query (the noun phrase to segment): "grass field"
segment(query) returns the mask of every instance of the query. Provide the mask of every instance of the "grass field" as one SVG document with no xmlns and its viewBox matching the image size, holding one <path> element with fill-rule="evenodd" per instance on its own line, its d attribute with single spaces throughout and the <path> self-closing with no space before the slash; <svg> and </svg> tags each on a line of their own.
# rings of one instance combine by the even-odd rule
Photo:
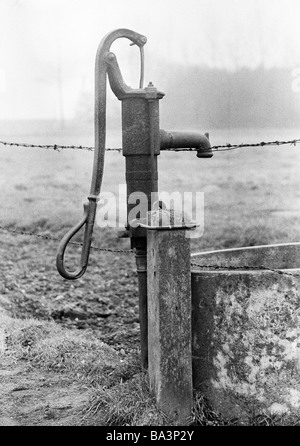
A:
<svg viewBox="0 0 300 446">
<path fill-rule="evenodd" d="M 159 191 L 197 191 L 204 192 L 205 208 L 205 226 L 203 239 L 194 242 L 197 248 L 214 248 L 299 240 L 300 220 L 300 178 L 299 174 L 300 160 L 299 146 L 282 146 L 278 147 L 241 149 L 234 151 L 215 153 L 212 159 L 206 160 L 196 158 L 195 153 L 181 153 L 163 152 L 159 158 Z M 85 151 L 66 150 L 59 153 L 49 150 L 1 147 L 0 155 L 2 170 L 0 187 L 1 224 L 11 224 L 31 228 L 43 224 L 55 231 L 75 223 L 82 214 L 82 205 L 89 192 L 92 171 L 93 153 Z M 299 137 L 300 129 L 233 129 L 229 131 L 214 130 L 210 132 L 211 144 L 240 143 L 292 139 Z M 22 135 L 3 134 L 2 138 L 21 142 L 93 145 L 93 134 L 83 135 L 64 131 L 45 135 L 26 134 Z M 125 184 L 125 167 L 124 158 L 120 153 L 107 152 L 102 190 L 117 193 L 119 184 Z M 107 147 L 121 147 L 121 135 L 108 132 Z"/>
<path fill-rule="evenodd" d="M 67 336 L 65 353 L 78 342 L 87 355 L 96 345 L 86 343 L 89 335 L 111 347 L 131 371 L 122 372 L 124 387 L 120 386 L 120 375 L 116 372 L 108 386 L 105 378 L 106 394 L 105 405 L 98 404 L 103 396 L 103 386 L 88 379 L 89 371 L 75 363 L 79 367 L 80 383 L 86 378 L 86 385 L 97 389 L 87 410 L 92 417 L 87 424 L 140 423 L 167 422 L 153 414 L 153 403 L 146 394 L 144 380 L 136 387 L 137 369 L 132 370 L 128 364 L 135 364 L 139 351 L 139 329 L 137 283 L 133 256 L 121 254 L 92 252 L 88 270 L 84 277 L 74 282 L 65 281 L 58 275 L 55 265 L 55 256 L 58 242 L 11 234 L 1 231 L 0 263 L 1 275 L 0 284 L 1 302 L 8 314 L 22 320 L 34 317 L 38 322 L 32 323 L 31 340 L 37 324 L 46 324 L 47 329 L 38 328 L 38 333 L 42 332 L 43 345 L 36 345 L 39 336 L 34 335 L 32 347 L 22 340 L 22 352 L 15 347 L 24 333 L 28 335 L 26 322 L 15 323 L 11 337 L 17 356 L 29 358 L 31 367 L 40 367 L 44 360 L 42 370 L 49 369 L 60 376 L 61 371 L 53 366 L 57 347 L 52 324 L 53 320 L 63 328 L 84 330 L 77 341 Z M 290 146 L 253 148 L 217 153 L 209 160 L 198 159 L 194 153 L 162 153 L 159 158 L 159 191 L 204 192 L 205 207 L 204 212 L 205 227 L 203 237 L 192 241 L 192 251 L 273 243 L 300 241 L 300 146 Z M 89 192 L 93 159 L 93 152 L 74 150 L 65 150 L 58 153 L 52 150 L 6 147 L 0 146 L 1 173 L 0 180 L 0 225 L 16 229 L 40 233 L 59 238 L 81 218 L 84 203 Z M 34 127 L 6 126 L 0 125 L 1 140 L 36 144 L 93 145 L 93 134 L 75 128 L 62 130 L 36 123 Z M 300 129 L 246 129 L 210 130 L 211 144 L 238 143 L 299 139 Z M 102 190 L 116 193 L 125 176 L 124 158 L 120 153 L 107 152 Z M 102 247 L 129 248 L 128 239 L 118 239 L 114 229 L 95 229 L 94 244 Z M 131 415 L 117 407 L 116 402 L 132 393 L 132 385 L 137 390 L 130 404 Z M 121 135 L 110 131 L 107 140 L 107 147 L 121 147 Z M 17 404 L 14 408 L 19 414 L 16 422 L 25 425 L 33 422 L 29 415 L 25 415 Z M 62 417 L 58 408 L 51 419 L 39 417 L 35 424 L 54 423 Z M 144 410 L 150 415 L 142 420 L 135 415 L 142 410 L 138 403 L 145 396 Z M 78 262 L 78 250 L 72 247 L 69 254 L 74 263 Z M 211 424 L 222 423 L 216 418 L 212 419 Z M 68 368 L 64 368 L 64 377 L 68 376 Z M 79 422 L 76 417 L 67 423 Z M 116 359 L 113 352 L 113 364 Z"/>
</svg>

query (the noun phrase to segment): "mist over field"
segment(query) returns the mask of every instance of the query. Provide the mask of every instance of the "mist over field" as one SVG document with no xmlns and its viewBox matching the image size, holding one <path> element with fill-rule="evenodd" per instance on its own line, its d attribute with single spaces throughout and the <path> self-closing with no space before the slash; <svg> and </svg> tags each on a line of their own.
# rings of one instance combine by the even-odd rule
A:
<svg viewBox="0 0 300 446">
<path fill-rule="evenodd" d="M 278 139 L 281 139 L 280 128 L 300 128 L 300 81 L 295 70 L 293 77 L 290 70 L 282 68 L 243 68 L 233 71 L 203 67 L 186 67 L 178 64 L 174 65 L 165 62 L 165 66 L 158 70 L 154 78 L 156 87 L 166 95 L 160 102 L 160 110 L 161 124 L 163 128 L 181 129 L 185 128 L 209 131 L 216 129 L 249 128 L 268 128 L 273 127 L 278 129 Z M 46 128 L 46 134 L 51 128 L 65 130 L 72 127 L 85 133 L 93 132 L 94 106 L 94 92 L 92 86 L 89 90 L 79 92 L 73 116 L 67 119 L 63 115 L 61 119 L 47 120 L 51 126 Z M 36 126 L 37 120 L 29 119 L 13 120 L 0 120 L 0 130 L 5 134 L 9 133 L 9 129 L 14 129 L 18 135 L 23 127 L 28 133 L 41 132 L 45 125 L 40 124 L 40 129 Z M 109 105 L 107 109 L 108 126 L 114 130 L 121 129 L 121 104 L 109 91 Z"/>
<path fill-rule="evenodd" d="M 293 77 L 291 70 L 283 68 L 265 68 L 261 66 L 257 68 L 241 68 L 234 71 L 205 67 L 171 64 L 165 61 L 163 66 L 158 69 L 153 80 L 157 88 L 165 93 L 165 97 L 160 101 L 162 126 L 177 128 L 206 128 L 207 130 L 215 128 L 258 128 L 267 127 L 288 128 L 300 126 L 300 73 L 298 82 L 296 70 Z M 84 122 L 93 122 L 93 91 L 82 93 L 78 102 L 74 120 Z M 120 106 L 115 98 L 108 115 L 111 123 L 117 127 L 119 124 Z"/>
<path fill-rule="evenodd" d="M 94 88 L 94 67 L 97 48 L 103 36 L 115 28 L 128 28 L 145 35 L 148 40 L 145 46 L 145 85 L 150 81 L 167 95 L 161 102 L 162 125 L 181 127 L 206 126 L 215 128 L 271 126 L 286 127 L 298 126 L 300 112 L 300 36 L 298 20 L 300 15 L 300 4 L 298 0 L 189 0 L 185 2 L 178 0 L 153 0 L 150 4 L 144 0 L 61 0 L 1 0 L 0 8 L 0 120 L 60 120 L 62 124 L 71 120 L 85 124 L 93 120 Z M 117 57 L 126 84 L 137 88 L 140 68 L 139 53 L 137 48 L 129 46 L 127 39 L 120 39 L 111 46 Z M 120 106 L 108 87 L 109 105 L 107 113 L 113 126 L 118 127 L 120 120 Z"/>
</svg>

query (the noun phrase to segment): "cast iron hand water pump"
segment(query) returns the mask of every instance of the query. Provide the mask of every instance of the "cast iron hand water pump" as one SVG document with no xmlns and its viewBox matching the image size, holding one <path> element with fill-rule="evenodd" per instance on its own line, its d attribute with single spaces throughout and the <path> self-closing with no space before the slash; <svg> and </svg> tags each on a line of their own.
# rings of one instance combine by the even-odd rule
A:
<svg viewBox="0 0 300 446">
<path fill-rule="evenodd" d="M 97 50 L 95 73 L 95 146 L 93 172 L 91 186 L 88 201 L 84 206 L 84 215 L 81 221 L 68 232 L 61 241 L 57 255 L 57 269 L 64 278 L 72 280 L 80 277 L 85 273 L 87 267 L 94 223 L 96 214 L 97 198 L 100 192 L 103 173 L 106 135 L 106 90 L 107 74 L 113 92 L 122 103 L 122 138 L 123 154 L 126 159 L 126 170 L 127 198 L 133 193 L 143 193 L 148 197 L 149 211 L 151 210 L 151 193 L 158 193 L 158 182 L 157 157 L 160 153 L 160 149 L 173 148 L 196 148 L 198 158 L 210 158 L 212 154 L 211 147 L 207 136 L 193 132 L 170 132 L 159 129 L 159 100 L 165 95 L 150 84 L 143 89 L 144 65 L 144 57 L 143 48 L 147 40 L 146 37 L 128 29 L 118 29 L 107 34 L 102 40 Z M 146 229 L 142 227 L 133 227 L 127 222 L 127 234 L 131 239 L 131 248 L 135 249 L 139 284 L 142 357 L 143 363 L 146 364 L 147 350 L 146 342 L 147 336 L 147 271 L 146 258 L 147 242 Z M 113 42 L 120 38 L 130 39 L 132 45 L 139 46 L 141 59 L 141 69 L 140 84 L 138 89 L 134 89 L 126 85 L 122 76 L 114 53 L 110 52 L 110 48 Z M 67 271 L 64 264 L 64 256 L 67 245 L 72 238 L 82 227 L 85 227 L 83 245 L 79 269 L 75 271 Z M 127 203 L 127 216 L 136 204 Z"/>
</svg>

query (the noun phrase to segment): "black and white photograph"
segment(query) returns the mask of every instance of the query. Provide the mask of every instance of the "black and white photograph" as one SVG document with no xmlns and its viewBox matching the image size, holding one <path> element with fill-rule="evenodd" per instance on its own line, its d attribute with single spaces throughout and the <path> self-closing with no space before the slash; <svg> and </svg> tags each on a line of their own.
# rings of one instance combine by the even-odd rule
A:
<svg viewBox="0 0 300 446">
<path fill-rule="evenodd" d="M 199 441 L 206 427 L 213 434 L 218 427 L 259 427 L 300 426 L 300 0 L 0 0 L 0 427 L 100 427 L 99 441 L 127 441 L 141 444 L 154 441 Z"/>
</svg>

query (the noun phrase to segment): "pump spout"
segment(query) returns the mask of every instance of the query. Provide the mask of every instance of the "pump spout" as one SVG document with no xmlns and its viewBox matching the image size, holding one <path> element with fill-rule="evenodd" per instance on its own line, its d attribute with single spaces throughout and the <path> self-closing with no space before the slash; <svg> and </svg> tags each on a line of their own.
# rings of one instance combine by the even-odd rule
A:
<svg viewBox="0 0 300 446">
<path fill-rule="evenodd" d="M 162 150 L 172 148 L 195 148 L 197 151 L 197 157 L 202 158 L 211 158 L 213 155 L 210 142 L 207 134 L 203 135 L 197 132 L 179 131 L 167 131 L 160 129 L 160 147 Z"/>
</svg>

